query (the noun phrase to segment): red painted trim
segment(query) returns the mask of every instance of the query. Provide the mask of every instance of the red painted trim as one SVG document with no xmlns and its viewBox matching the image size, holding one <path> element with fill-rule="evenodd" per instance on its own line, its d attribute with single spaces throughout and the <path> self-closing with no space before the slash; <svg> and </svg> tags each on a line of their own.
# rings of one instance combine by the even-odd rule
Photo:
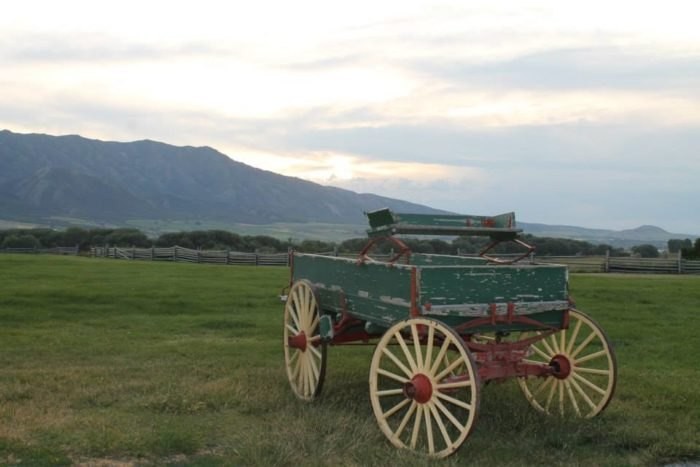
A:
<svg viewBox="0 0 700 467">
<path fill-rule="evenodd" d="M 548 376 L 552 374 L 552 367 L 548 365 L 544 364 L 514 363 L 506 364 L 496 363 L 494 364 L 483 364 L 479 366 L 478 370 L 481 381 L 498 380 L 516 377 L 537 376 Z"/>
<path fill-rule="evenodd" d="M 550 330 L 526 339 L 519 340 L 514 342 L 504 342 L 481 344 L 470 341 L 468 335 L 465 341 L 465 343 L 471 351 L 478 355 L 481 353 L 489 353 L 494 354 L 499 352 L 504 353 L 511 353 L 517 351 L 523 351 L 532 344 L 548 337 L 559 330 Z"/>
<path fill-rule="evenodd" d="M 359 330 L 352 332 L 347 332 L 334 336 L 331 342 L 332 345 L 339 345 L 347 343 L 356 342 L 362 342 L 367 343 L 371 339 L 375 337 L 381 337 L 379 336 L 371 335 L 363 330 Z"/>
<path fill-rule="evenodd" d="M 294 250 L 290 250 L 288 253 L 289 256 L 290 274 L 289 286 L 291 287 L 293 283 L 294 273 Z"/>
<path fill-rule="evenodd" d="M 288 343 L 289 347 L 299 349 L 303 352 L 305 352 L 307 345 L 307 340 L 304 332 L 303 331 L 296 335 L 288 337 Z"/>
<path fill-rule="evenodd" d="M 494 240 L 484 248 L 483 248 L 479 254 L 480 257 L 486 259 L 492 263 L 499 264 L 512 264 L 517 262 L 525 258 L 535 251 L 535 247 L 528 244 L 519 239 L 515 238 L 517 239 L 508 240 L 513 242 L 526 248 L 526 251 L 519 256 L 513 259 L 507 260 L 494 257 L 488 255 L 487 253 L 490 251 L 503 241 L 501 240 Z"/>
<path fill-rule="evenodd" d="M 570 360 L 565 355 L 558 354 L 553 357 L 549 365 L 553 367 L 552 375 L 559 379 L 566 379 L 570 375 L 572 367 Z"/>
<path fill-rule="evenodd" d="M 562 329 L 567 329 L 569 328 L 570 320 L 570 310 L 566 310 L 566 312 L 564 313 L 562 325 Z"/>
<path fill-rule="evenodd" d="M 488 325 L 507 324 L 525 324 L 540 328 L 558 331 L 560 328 L 548 325 L 539 321 L 533 319 L 526 316 L 514 316 L 512 322 L 507 322 L 507 318 L 495 314 L 494 309 L 496 304 L 492 304 L 491 309 L 490 316 L 471 320 L 453 328 L 457 332 L 461 335 L 467 334 L 465 331 L 476 327 Z"/>
<path fill-rule="evenodd" d="M 510 325 L 512 323 L 515 316 L 515 305 L 513 302 L 509 302 L 507 306 L 507 321 Z"/>
<path fill-rule="evenodd" d="M 410 307 L 410 316 L 414 318 L 420 316 L 420 312 L 418 308 L 418 289 L 417 268 L 413 267 L 411 270 L 411 288 L 410 292 L 411 296 L 410 298 L 411 302 Z"/>
<path fill-rule="evenodd" d="M 405 384 L 403 390 L 405 397 L 414 400 L 418 403 L 423 404 L 427 402 L 431 399 L 433 392 L 432 384 L 430 379 L 425 375 L 421 373 L 415 375 L 412 379 Z"/>
<path fill-rule="evenodd" d="M 390 265 L 396 263 L 403 256 L 407 265 L 410 261 L 411 250 L 404 242 L 399 239 L 392 236 L 383 236 L 381 237 L 377 237 L 371 238 L 358 255 L 357 264 L 362 264 L 370 259 L 369 254 L 373 247 L 383 241 L 388 241 L 397 246 L 399 251 L 391 258 L 387 261 Z"/>
</svg>

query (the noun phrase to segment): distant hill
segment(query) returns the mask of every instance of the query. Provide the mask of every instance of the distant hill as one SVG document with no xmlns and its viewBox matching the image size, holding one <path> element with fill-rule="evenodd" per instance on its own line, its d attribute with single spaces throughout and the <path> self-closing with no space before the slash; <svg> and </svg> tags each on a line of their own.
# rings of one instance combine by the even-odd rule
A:
<svg viewBox="0 0 700 467">
<path fill-rule="evenodd" d="M 699 235 L 671 233 L 657 226 L 644 225 L 633 229 L 620 230 L 594 229 L 572 226 L 552 225 L 518 222 L 518 226 L 526 233 L 541 237 L 565 238 L 585 241 L 595 244 L 606 244 L 616 247 L 628 248 L 632 246 L 643 244 L 652 244 L 662 249 L 666 247 L 669 239 L 695 239 Z"/>
<path fill-rule="evenodd" d="M 212 148 L 178 147 L 152 141 L 140 141 L 128 143 L 106 142 L 75 136 L 51 136 L 39 134 L 19 134 L 0 130 L 0 219 L 42 222 L 59 218 L 77 218 L 93 222 L 119 225 L 133 219 L 216 221 L 230 223 L 265 224 L 280 222 L 301 223 L 313 222 L 343 224 L 365 223 L 363 211 L 387 207 L 400 211 L 431 213 L 445 212 L 424 206 L 370 194 L 360 194 L 258 169 L 233 160 Z"/>
</svg>

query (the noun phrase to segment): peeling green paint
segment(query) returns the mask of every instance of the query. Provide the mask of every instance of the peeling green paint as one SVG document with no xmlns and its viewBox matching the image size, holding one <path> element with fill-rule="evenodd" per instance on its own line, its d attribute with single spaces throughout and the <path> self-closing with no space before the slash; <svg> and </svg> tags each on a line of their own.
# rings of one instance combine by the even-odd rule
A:
<svg viewBox="0 0 700 467">
<path fill-rule="evenodd" d="M 357 318 L 370 322 L 375 326 L 388 326 L 410 316 L 411 300 L 411 270 L 416 269 L 417 291 L 417 306 L 421 314 L 438 318 L 455 326 L 479 317 L 489 316 L 494 303 L 496 315 L 507 315 L 508 303 L 513 303 L 515 315 L 541 316 L 551 324 L 561 325 L 563 311 L 568 309 L 568 274 L 565 266 L 528 264 L 494 265 L 481 258 L 467 258 L 433 255 L 411 255 L 411 265 L 396 264 L 389 267 L 383 262 L 359 263 L 353 259 L 294 253 L 294 280 L 305 279 L 310 281 L 317 292 L 322 310 L 327 313 L 339 313 L 346 310 Z"/>
</svg>

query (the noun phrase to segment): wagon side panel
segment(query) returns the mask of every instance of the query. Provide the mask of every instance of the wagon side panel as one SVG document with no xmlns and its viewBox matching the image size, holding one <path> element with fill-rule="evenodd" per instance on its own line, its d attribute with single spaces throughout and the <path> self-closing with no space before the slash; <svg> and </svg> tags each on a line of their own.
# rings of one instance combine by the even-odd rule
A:
<svg viewBox="0 0 700 467">
<path fill-rule="evenodd" d="M 440 319 L 452 325 L 457 325 L 473 319 L 486 317 L 495 314 L 502 317 L 511 313 L 518 315 L 526 315 L 549 326 L 558 327 L 564 326 L 564 313 L 568 308 L 568 289 L 566 268 L 559 266 L 512 265 L 508 266 L 439 267 L 425 267 L 421 269 L 420 299 L 426 314 Z M 506 326 L 501 324 L 499 330 L 523 330 L 523 325 Z"/>
</svg>

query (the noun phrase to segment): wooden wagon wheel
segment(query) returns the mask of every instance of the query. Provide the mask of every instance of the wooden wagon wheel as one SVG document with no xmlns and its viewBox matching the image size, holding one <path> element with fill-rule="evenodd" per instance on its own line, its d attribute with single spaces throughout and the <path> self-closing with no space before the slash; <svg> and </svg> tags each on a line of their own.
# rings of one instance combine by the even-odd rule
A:
<svg viewBox="0 0 700 467">
<path fill-rule="evenodd" d="M 544 377 L 518 378 L 519 384 L 530 404 L 538 410 L 549 414 L 556 413 L 562 416 L 569 415 L 585 418 L 591 418 L 603 411 L 610 401 L 615 389 L 617 377 L 617 368 L 614 352 L 607 336 L 596 322 L 581 312 L 574 310 L 569 310 L 569 330 L 562 330 L 537 342 L 531 346 L 533 353 L 526 362 L 545 363 L 554 367 L 556 371 L 552 376 Z"/>
<path fill-rule="evenodd" d="M 459 335 L 441 322 L 424 318 L 414 318 L 395 324 L 385 333 L 377 345 L 372 358 L 369 380 L 371 402 L 375 416 L 382 431 L 395 446 L 420 451 L 435 457 L 444 457 L 454 453 L 466 439 L 472 430 L 478 413 L 480 384 L 474 360 Z"/>
<path fill-rule="evenodd" d="M 284 318 L 284 354 L 287 373 L 290 384 L 296 396 L 303 400 L 310 401 L 320 394 L 325 376 L 327 344 L 321 340 L 319 329 L 320 312 L 319 303 L 313 289 L 308 281 L 301 280 L 294 283 L 289 291 L 285 305 Z"/>
</svg>

